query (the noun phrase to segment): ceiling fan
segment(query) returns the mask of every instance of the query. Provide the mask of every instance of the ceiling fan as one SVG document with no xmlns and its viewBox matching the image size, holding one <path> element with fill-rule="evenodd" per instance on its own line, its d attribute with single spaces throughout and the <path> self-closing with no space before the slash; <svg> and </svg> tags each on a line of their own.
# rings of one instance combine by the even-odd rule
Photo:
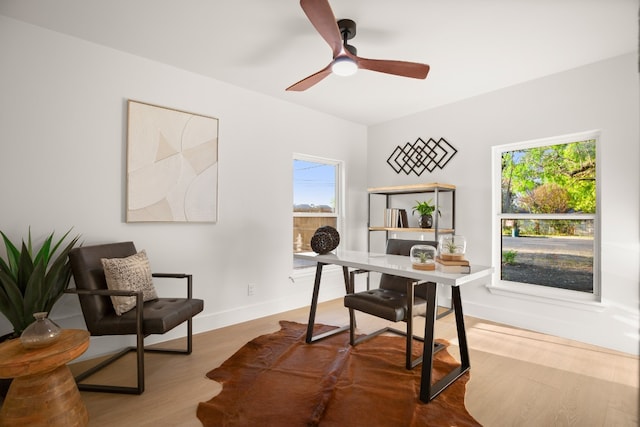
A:
<svg viewBox="0 0 640 427">
<path fill-rule="evenodd" d="M 285 91 L 303 91 L 316 84 L 332 73 L 340 75 L 352 75 L 359 69 L 363 69 L 418 79 L 425 79 L 430 69 L 429 65 L 418 63 L 401 61 L 369 59 L 357 56 L 357 49 L 346 42 L 356 35 L 356 23 L 348 18 L 337 21 L 327 0 L 300 0 L 300 5 L 310 21 L 319 33 L 329 45 L 333 52 L 333 59 L 326 67 L 288 87 Z"/>
</svg>

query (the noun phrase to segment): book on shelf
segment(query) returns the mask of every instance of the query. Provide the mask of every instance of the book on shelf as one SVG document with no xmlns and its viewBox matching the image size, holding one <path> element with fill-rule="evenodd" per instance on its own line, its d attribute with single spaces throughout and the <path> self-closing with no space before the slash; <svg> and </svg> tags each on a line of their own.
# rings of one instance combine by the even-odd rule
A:
<svg viewBox="0 0 640 427">
<path fill-rule="evenodd" d="M 408 228 L 408 218 L 407 213 L 405 209 L 391 208 L 385 209 L 384 223 L 384 227 L 391 228 Z"/>
<path fill-rule="evenodd" d="M 399 227 L 404 228 L 408 228 L 409 226 L 408 222 L 408 218 L 406 209 L 399 209 L 400 218 L 399 219 Z"/>
</svg>

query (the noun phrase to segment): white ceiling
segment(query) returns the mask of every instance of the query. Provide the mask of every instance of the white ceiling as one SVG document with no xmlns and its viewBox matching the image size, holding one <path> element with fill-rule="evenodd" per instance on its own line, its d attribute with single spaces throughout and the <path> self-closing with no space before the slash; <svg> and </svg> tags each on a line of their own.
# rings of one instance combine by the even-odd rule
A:
<svg viewBox="0 0 640 427">
<path fill-rule="evenodd" d="M 626 53 L 638 51 L 638 0 L 330 0 L 336 19 L 349 18 L 357 22 L 357 36 L 349 42 L 357 47 L 359 55 L 369 58 L 401 60 L 428 63 L 432 68 L 426 80 L 416 80 L 362 70 L 352 77 L 330 76 L 305 92 L 285 92 L 286 87 L 326 66 L 331 61 L 331 50 L 309 22 L 296 0 L 0 0 L 0 14 L 103 45 L 168 64 L 362 124 L 374 124 Z"/>
</svg>

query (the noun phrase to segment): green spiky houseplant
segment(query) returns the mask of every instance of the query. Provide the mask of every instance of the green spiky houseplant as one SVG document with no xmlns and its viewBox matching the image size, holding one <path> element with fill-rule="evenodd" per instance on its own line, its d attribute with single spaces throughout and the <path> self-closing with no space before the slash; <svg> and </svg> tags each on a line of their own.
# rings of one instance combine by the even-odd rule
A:
<svg viewBox="0 0 640 427">
<path fill-rule="evenodd" d="M 0 232 L 4 241 L 6 252 L 6 260 L 0 257 L 0 312 L 7 318 L 14 328 L 11 338 L 19 336 L 26 327 L 34 321 L 33 313 L 42 312 L 49 312 L 55 303 L 62 295 L 68 286 L 72 275 L 67 253 L 77 244 L 79 236 L 74 237 L 67 245 L 61 248 L 62 244 L 72 230 L 67 231 L 58 241 L 54 243 L 54 232 L 47 237 L 40 248 L 35 253 L 32 245 L 31 234 L 29 229 L 28 242 L 22 241 L 21 250 L 16 247 L 3 232 Z"/>
</svg>

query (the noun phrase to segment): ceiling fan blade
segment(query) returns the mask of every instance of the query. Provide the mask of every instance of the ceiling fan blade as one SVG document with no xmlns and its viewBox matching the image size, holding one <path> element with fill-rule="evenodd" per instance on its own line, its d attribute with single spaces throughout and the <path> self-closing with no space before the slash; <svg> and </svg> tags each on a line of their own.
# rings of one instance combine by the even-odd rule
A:
<svg viewBox="0 0 640 427">
<path fill-rule="evenodd" d="M 425 64 L 404 61 L 384 60 L 368 59 L 366 58 L 354 57 L 359 68 L 390 74 L 419 79 L 425 79 L 430 69 L 429 65 Z"/>
<path fill-rule="evenodd" d="M 301 7 L 314 27 L 329 45 L 333 52 L 333 57 L 335 57 L 341 52 L 343 43 L 336 19 L 332 10 L 327 0 L 300 0 Z"/>
<path fill-rule="evenodd" d="M 311 87 L 321 81 L 331 73 L 331 67 L 332 63 L 331 63 L 323 69 L 301 80 L 287 88 L 286 91 L 303 91 Z"/>
</svg>

